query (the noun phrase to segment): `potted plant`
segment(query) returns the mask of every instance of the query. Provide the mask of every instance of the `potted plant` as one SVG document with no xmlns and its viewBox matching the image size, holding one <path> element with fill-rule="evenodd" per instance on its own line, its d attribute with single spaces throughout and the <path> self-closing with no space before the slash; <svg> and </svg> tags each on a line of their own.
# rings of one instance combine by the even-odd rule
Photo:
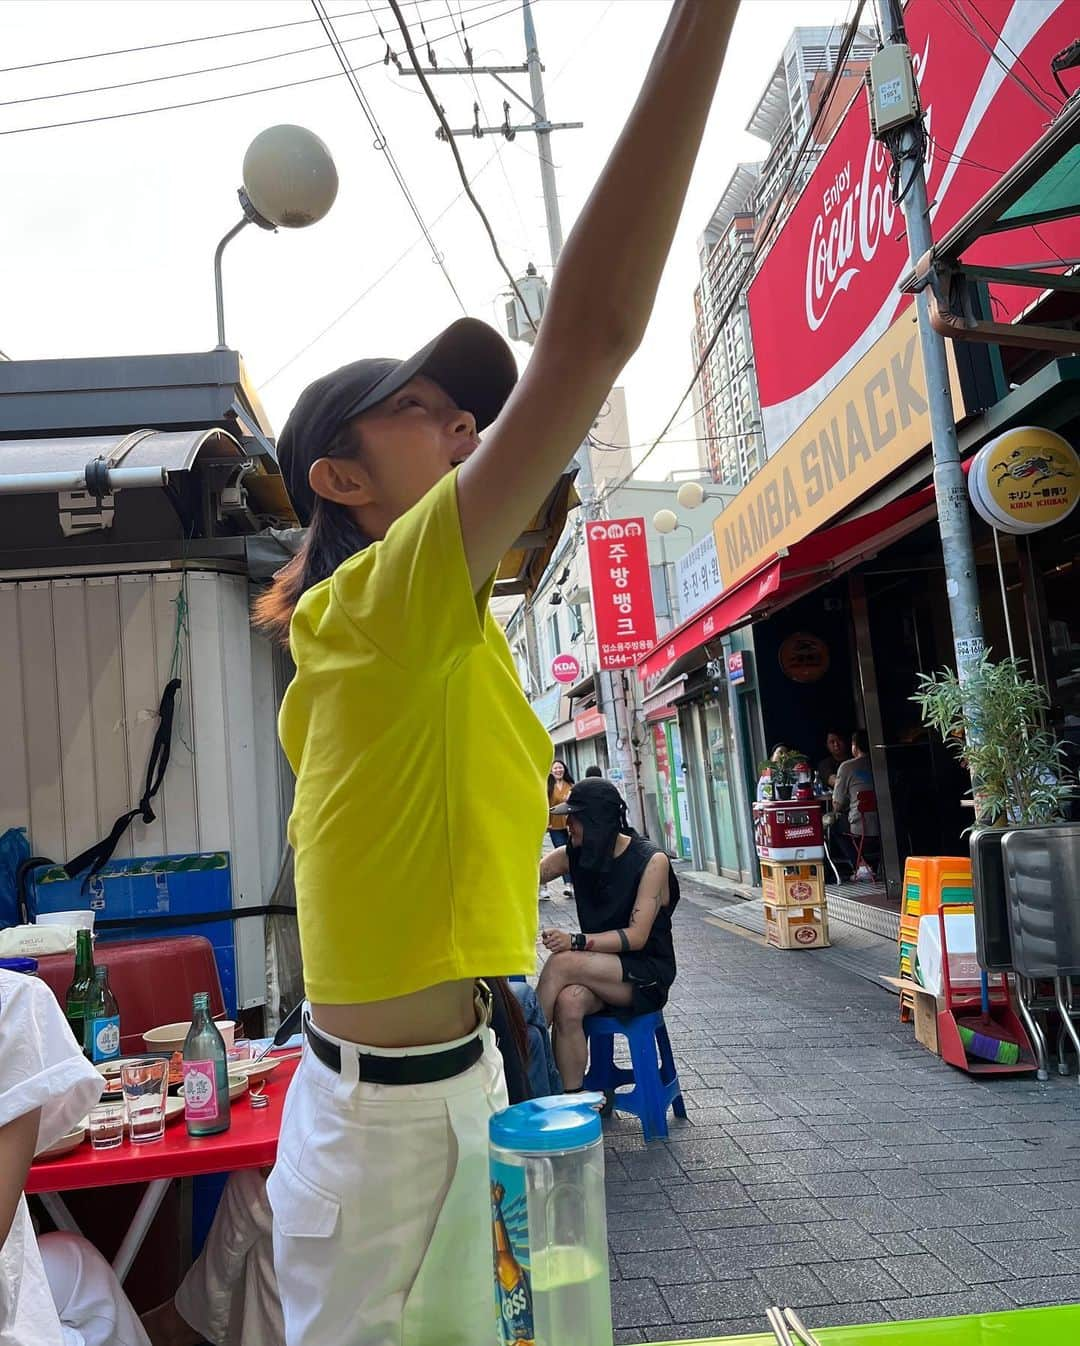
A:
<svg viewBox="0 0 1080 1346">
<path fill-rule="evenodd" d="M 1065 806 L 1073 792 L 1073 783 L 1064 761 L 1064 748 L 1048 726 L 1049 697 L 1044 687 L 1025 673 L 1022 661 L 1012 658 L 992 662 L 988 651 L 963 687 L 951 668 L 919 676 L 919 689 L 912 698 L 920 708 L 924 722 L 936 730 L 972 775 L 977 825 L 1002 828 L 1019 825 L 1043 825 L 1063 820 Z"/>
<path fill-rule="evenodd" d="M 785 749 L 779 750 L 759 766 L 759 777 L 771 782 L 772 798 L 778 801 L 788 801 L 792 799 L 796 780 L 796 768 L 807 760 L 804 754 Z"/>
<path fill-rule="evenodd" d="M 978 962 L 985 972 L 1014 971 L 1013 939 L 1002 842 L 1010 828 L 1043 829 L 1061 825 L 1076 783 L 1065 765 L 1064 748 L 1047 724 L 1050 701 L 1045 689 L 1027 674 L 1021 661 L 1011 658 L 992 663 L 988 653 L 962 688 L 951 669 L 919 677 L 920 687 L 913 699 L 921 708 L 923 721 L 937 730 L 972 776 L 975 816 L 970 838 Z M 1010 887 L 1014 900 L 1027 902 L 1031 897 L 1019 875 L 1011 877 Z"/>
</svg>

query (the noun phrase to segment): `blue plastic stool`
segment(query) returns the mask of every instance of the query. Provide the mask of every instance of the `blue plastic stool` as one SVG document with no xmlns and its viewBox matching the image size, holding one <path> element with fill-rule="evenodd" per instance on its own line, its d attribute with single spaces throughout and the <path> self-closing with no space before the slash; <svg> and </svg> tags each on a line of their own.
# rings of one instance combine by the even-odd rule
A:
<svg viewBox="0 0 1080 1346">
<path fill-rule="evenodd" d="M 593 1015 L 585 1017 L 583 1026 L 590 1049 L 590 1065 L 583 1084 L 584 1089 L 603 1091 L 618 1111 L 633 1114 L 641 1120 L 645 1141 L 668 1137 L 667 1110 L 672 1107 L 676 1116 L 685 1119 L 686 1113 L 668 1034 L 662 1013 L 658 1011 L 637 1016 Z M 627 1037 L 632 1066 L 629 1070 L 614 1065 L 614 1034 Z M 630 1083 L 635 1087 L 624 1093 L 614 1093 L 618 1086 Z"/>
</svg>

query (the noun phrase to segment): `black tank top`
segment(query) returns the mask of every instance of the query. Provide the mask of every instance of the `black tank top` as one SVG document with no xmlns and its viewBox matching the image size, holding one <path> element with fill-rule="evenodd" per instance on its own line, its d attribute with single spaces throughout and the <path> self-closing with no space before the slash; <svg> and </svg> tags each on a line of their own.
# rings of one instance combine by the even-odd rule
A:
<svg viewBox="0 0 1080 1346">
<path fill-rule="evenodd" d="M 567 852 L 581 932 L 587 935 L 626 928 L 630 921 L 642 877 L 649 862 L 660 849 L 640 835 L 634 835 L 625 851 L 615 859 L 606 875 L 582 869 L 579 864 L 580 853 L 572 846 Z M 675 957 L 672 936 L 671 917 L 680 897 L 678 877 L 669 866 L 668 905 L 660 907 L 645 945 L 637 956 L 649 957 L 670 971 L 670 980 L 675 976 Z"/>
</svg>

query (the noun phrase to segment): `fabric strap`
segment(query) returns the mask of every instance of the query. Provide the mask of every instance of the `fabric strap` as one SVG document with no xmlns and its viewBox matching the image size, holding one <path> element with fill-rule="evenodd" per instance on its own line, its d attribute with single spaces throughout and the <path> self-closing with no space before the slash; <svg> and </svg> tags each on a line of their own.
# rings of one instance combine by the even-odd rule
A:
<svg viewBox="0 0 1080 1346">
<path fill-rule="evenodd" d="M 135 818 L 140 817 L 145 824 L 151 824 L 157 818 L 150 803 L 159 791 L 170 757 L 176 698 L 181 686 L 181 680 L 177 678 L 169 681 L 162 695 L 158 712 L 158 724 L 148 761 L 143 791 L 138 806 L 117 818 L 108 834 L 92 846 L 69 861 L 63 867 L 70 879 L 87 870 L 83 885 L 84 891 L 112 856 L 118 843 Z"/>
</svg>

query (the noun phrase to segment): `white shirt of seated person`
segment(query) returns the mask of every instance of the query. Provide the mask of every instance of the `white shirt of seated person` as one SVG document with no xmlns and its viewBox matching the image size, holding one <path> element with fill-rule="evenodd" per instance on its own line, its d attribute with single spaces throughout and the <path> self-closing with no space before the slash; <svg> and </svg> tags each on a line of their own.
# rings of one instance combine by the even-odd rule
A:
<svg viewBox="0 0 1080 1346">
<path fill-rule="evenodd" d="M 100 1098 L 103 1080 L 78 1048 L 64 1015 L 50 989 L 36 978 L 0 970 L 0 1127 L 41 1108 L 36 1150 L 39 1154 L 76 1126 Z M 69 1346 L 72 1340 L 61 1326 L 46 1279 L 24 1195 L 17 1206 L 10 1231 L 0 1250 L 0 1346 Z"/>
</svg>

